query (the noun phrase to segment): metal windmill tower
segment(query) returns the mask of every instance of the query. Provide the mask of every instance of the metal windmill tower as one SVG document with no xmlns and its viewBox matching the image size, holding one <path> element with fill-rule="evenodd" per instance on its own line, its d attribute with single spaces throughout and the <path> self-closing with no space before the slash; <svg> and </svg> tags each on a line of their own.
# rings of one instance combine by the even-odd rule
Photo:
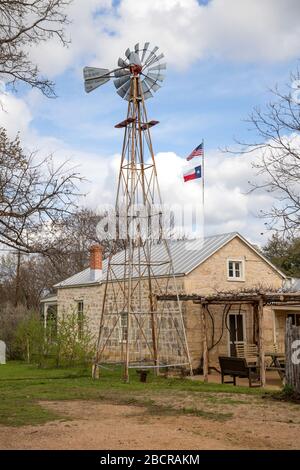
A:
<svg viewBox="0 0 300 470">
<path fill-rule="evenodd" d="M 192 370 L 180 302 L 166 302 L 156 303 L 156 294 L 174 293 L 178 295 L 171 254 L 163 227 L 164 217 L 150 132 L 150 128 L 159 121 L 148 121 L 145 103 L 160 87 L 164 77 L 160 72 L 166 69 L 166 64 L 160 62 L 164 55 L 158 53 L 158 47 L 150 48 L 148 42 L 142 47 L 136 44 L 133 52 L 128 48 L 125 53 L 125 59 L 119 58 L 117 68 L 113 70 L 84 67 L 85 91 L 90 92 L 113 78 L 117 93 L 128 102 L 127 115 L 126 119 L 114 127 L 124 128 L 124 135 L 115 206 L 116 226 L 116 234 L 111 253 L 106 263 L 106 277 L 94 371 L 94 377 L 102 363 L 124 364 L 124 380 L 129 381 L 129 368 L 153 368 L 157 371 L 164 367 L 183 367 Z M 124 240 L 124 250 L 120 252 L 120 240 Z"/>
</svg>

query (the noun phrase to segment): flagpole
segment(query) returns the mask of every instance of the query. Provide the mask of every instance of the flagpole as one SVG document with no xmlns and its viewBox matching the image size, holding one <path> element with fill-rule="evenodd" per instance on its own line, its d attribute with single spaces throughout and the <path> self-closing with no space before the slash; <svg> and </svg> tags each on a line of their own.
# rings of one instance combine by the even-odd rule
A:
<svg viewBox="0 0 300 470">
<path fill-rule="evenodd" d="M 202 199 L 203 213 L 203 217 L 204 215 L 204 139 L 202 139 Z"/>
</svg>

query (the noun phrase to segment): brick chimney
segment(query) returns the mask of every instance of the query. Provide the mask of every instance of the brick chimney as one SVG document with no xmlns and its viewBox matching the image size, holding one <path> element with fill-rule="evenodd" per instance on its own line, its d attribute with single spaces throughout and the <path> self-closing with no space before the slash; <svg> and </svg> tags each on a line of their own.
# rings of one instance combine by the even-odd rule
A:
<svg viewBox="0 0 300 470">
<path fill-rule="evenodd" d="M 102 249 L 101 245 L 97 244 L 90 246 L 90 270 L 91 280 L 96 281 L 98 281 L 102 279 Z"/>
</svg>

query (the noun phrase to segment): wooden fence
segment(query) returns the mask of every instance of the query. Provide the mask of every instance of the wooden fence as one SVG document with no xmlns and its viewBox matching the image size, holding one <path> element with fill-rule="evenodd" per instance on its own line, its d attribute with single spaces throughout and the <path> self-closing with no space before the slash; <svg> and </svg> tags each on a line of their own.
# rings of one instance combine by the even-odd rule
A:
<svg viewBox="0 0 300 470">
<path fill-rule="evenodd" d="M 300 395 L 300 326 L 296 326 L 292 325 L 292 319 L 288 317 L 286 324 L 286 349 L 286 385 L 290 386 L 296 393 Z"/>
</svg>

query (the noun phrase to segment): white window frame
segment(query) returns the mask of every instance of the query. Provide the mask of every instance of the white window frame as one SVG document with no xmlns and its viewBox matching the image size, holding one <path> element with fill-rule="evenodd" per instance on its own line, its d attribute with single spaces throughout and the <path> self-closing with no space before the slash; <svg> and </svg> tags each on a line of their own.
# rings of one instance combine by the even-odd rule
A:
<svg viewBox="0 0 300 470">
<path fill-rule="evenodd" d="M 245 281 L 245 260 L 242 258 L 228 258 L 227 261 L 227 279 L 228 281 L 243 282 Z M 229 276 L 229 263 L 232 263 L 240 263 L 241 267 L 241 275 L 238 277 L 235 276 L 235 269 L 234 271 L 234 275 L 233 277 Z"/>
</svg>

